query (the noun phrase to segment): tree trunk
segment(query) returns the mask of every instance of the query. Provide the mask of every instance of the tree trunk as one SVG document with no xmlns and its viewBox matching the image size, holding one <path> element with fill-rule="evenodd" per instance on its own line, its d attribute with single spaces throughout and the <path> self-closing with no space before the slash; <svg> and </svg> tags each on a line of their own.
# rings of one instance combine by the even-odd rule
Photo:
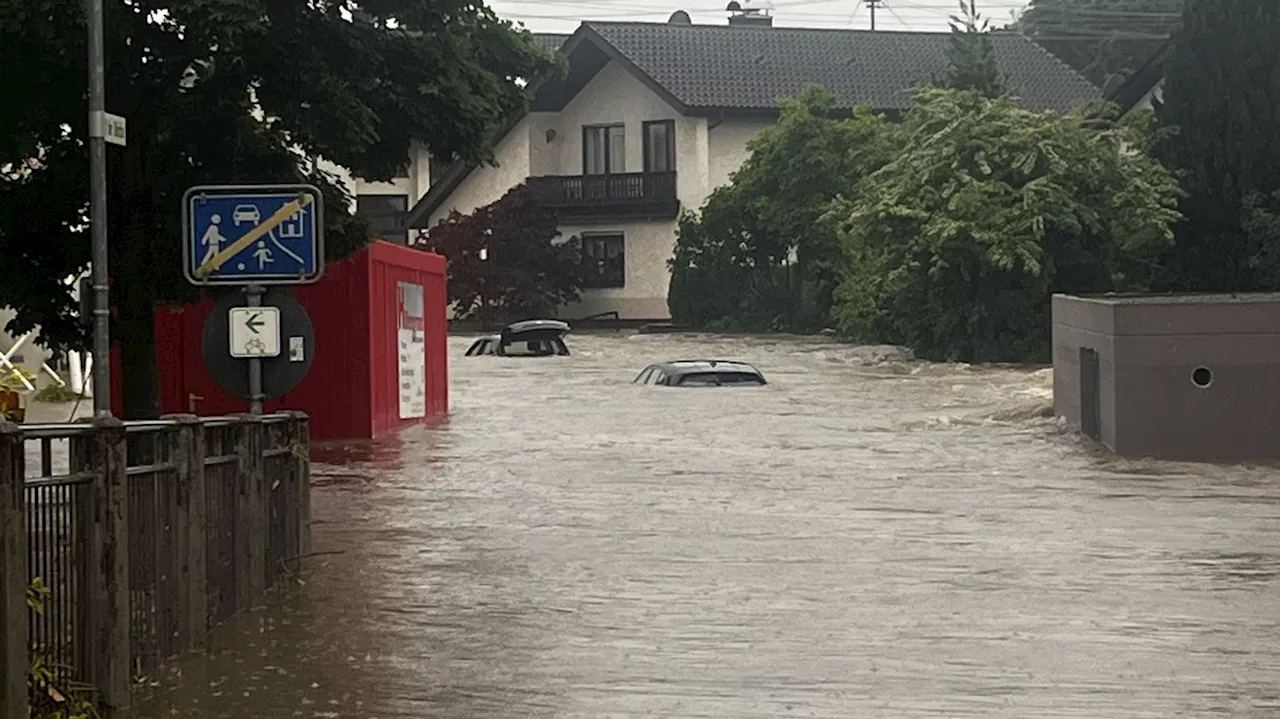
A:
<svg viewBox="0 0 1280 719">
<path fill-rule="evenodd" d="M 155 419 L 160 416 L 159 380 L 154 337 L 154 324 L 151 303 L 140 298 L 131 301 L 127 298 L 119 307 L 120 314 L 118 320 L 119 336 L 114 338 L 120 347 L 123 395 L 123 420 Z"/>
</svg>

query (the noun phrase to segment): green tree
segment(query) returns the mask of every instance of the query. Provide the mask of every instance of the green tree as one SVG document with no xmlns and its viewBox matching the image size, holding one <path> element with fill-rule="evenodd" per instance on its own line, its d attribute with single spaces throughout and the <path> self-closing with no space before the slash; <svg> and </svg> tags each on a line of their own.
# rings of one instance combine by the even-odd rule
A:
<svg viewBox="0 0 1280 719">
<path fill-rule="evenodd" d="M 1015 26 L 1100 87 L 1107 88 L 1129 76 L 1164 46 L 1178 24 L 1186 0 L 1034 0 L 1018 20 Z"/>
<path fill-rule="evenodd" d="M 527 107 L 527 82 L 557 68 L 556 60 L 536 48 L 530 35 L 500 20 L 484 5 L 466 0 L 380 0 L 376 2 L 279 2 L 272 0 L 105 0 L 107 110 L 129 118 L 129 146 L 108 148 L 110 269 L 116 320 L 113 332 L 124 354 L 126 416 L 151 416 L 158 410 L 151 315 L 153 303 L 193 297 L 180 274 L 180 197 L 191 185 L 312 182 L 325 192 L 327 251 L 339 258 L 367 241 L 367 228 L 344 211 L 349 201 L 339 183 L 315 163 L 321 156 L 369 180 L 387 180 L 403 172 L 411 140 L 420 140 L 437 156 L 486 160 L 489 128 Z M 0 304 L 17 308 L 16 331 L 40 324 L 45 340 L 54 345 L 82 341 L 63 279 L 87 263 L 86 34 L 81 0 L 8 0 L 0 6 L 0 157 L 0 263 Z"/>
<path fill-rule="evenodd" d="M 525 184 L 509 191 L 500 199 L 465 216 L 455 211 L 429 230 L 418 242 L 418 246 L 441 254 L 447 259 L 449 300 L 457 318 L 512 321 L 542 317 L 566 303 L 578 300 L 583 282 L 580 240 L 574 237 L 560 242 L 557 215 L 535 201 Z"/>
<path fill-rule="evenodd" d="M 900 129 L 901 152 L 832 208 L 849 259 L 838 295 L 837 314 L 842 330 L 856 338 L 905 344 L 925 358 L 963 361 L 1026 360 L 1047 358 L 1050 337 L 1049 300 L 1053 291 L 1093 292 L 1143 289 L 1154 273 L 1153 260 L 1171 241 L 1179 189 L 1173 175 L 1138 149 L 1140 141 L 1129 128 L 1101 125 L 1096 116 L 1028 111 L 1006 98 L 990 99 L 979 93 L 931 87 L 919 89 Z"/>
<path fill-rule="evenodd" d="M 833 229 L 819 222 L 831 200 L 888 159 L 885 123 L 864 107 L 840 118 L 832 92 L 810 85 L 795 98 L 782 101 L 780 121 L 761 130 L 748 144 L 751 154 L 726 185 L 716 189 L 698 215 L 689 214 L 681 219 L 672 269 L 669 307 L 675 322 L 749 329 L 814 329 L 826 324 L 841 254 Z"/>
<path fill-rule="evenodd" d="M 1004 79 L 997 67 L 994 49 L 989 38 L 990 24 L 977 13 L 972 3 L 960 1 L 960 15 L 952 16 L 950 44 L 948 50 L 949 68 L 943 85 L 954 89 L 976 91 L 988 97 L 998 97 L 1006 93 Z"/>
<path fill-rule="evenodd" d="M 1172 289 L 1204 291 L 1280 290 L 1275 271 L 1266 268 L 1278 251 L 1257 245 L 1259 234 L 1248 231 L 1245 201 L 1251 197 L 1256 211 L 1280 189 L 1280 107 L 1275 100 L 1280 83 L 1280 4 L 1269 0 L 1223 0 L 1214 3 L 1188 2 L 1167 70 L 1162 102 L 1156 107 L 1156 121 L 1170 131 L 1158 144 L 1157 155 L 1178 172 L 1188 193 L 1181 206 L 1187 220 L 1179 226 L 1177 247 L 1169 256 Z"/>
</svg>

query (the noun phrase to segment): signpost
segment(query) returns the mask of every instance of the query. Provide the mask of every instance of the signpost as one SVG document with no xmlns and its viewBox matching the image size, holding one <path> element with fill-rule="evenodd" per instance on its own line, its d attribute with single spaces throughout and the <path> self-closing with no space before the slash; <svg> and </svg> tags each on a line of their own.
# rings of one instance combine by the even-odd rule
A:
<svg viewBox="0 0 1280 719">
<path fill-rule="evenodd" d="M 192 284 L 206 287 L 236 285 L 243 287 L 245 306 L 226 307 L 227 351 L 231 358 L 247 360 L 249 412 L 261 413 L 264 394 L 262 360 L 280 357 L 282 319 L 279 306 L 263 306 L 263 297 L 269 286 L 311 283 L 320 279 L 324 271 L 323 199 L 319 189 L 310 185 L 212 186 L 191 187 L 183 196 L 184 237 L 183 246 L 184 274 Z M 307 336 L 290 335 L 290 356 L 294 375 L 309 366 L 310 323 L 299 305 Z M 206 352 L 206 361 L 212 372 L 215 364 Z"/>
<path fill-rule="evenodd" d="M 211 377 L 229 394 L 251 400 L 255 393 L 264 401 L 282 396 L 297 386 L 307 374 L 314 355 L 314 332 L 304 307 L 293 297 L 291 287 L 275 285 L 267 287 L 261 298 L 261 306 L 248 308 L 241 288 L 216 288 L 213 308 L 206 318 L 201 337 L 201 354 Z M 246 370 L 252 363 L 259 366 L 256 392 L 250 392 L 250 374 Z M 270 347 L 267 339 L 276 338 L 276 348 Z M 264 313 L 255 318 L 253 313 Z"/>
</svg>

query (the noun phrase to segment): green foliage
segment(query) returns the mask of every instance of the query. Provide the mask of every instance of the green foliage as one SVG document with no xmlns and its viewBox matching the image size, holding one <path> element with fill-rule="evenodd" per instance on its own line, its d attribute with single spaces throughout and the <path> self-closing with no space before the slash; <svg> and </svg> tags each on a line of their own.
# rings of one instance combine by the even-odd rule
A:
<svg viewBox="0 0 1280 719">
<path fill-rule="evenodd" d="M 1026 360 L 1048 356 L 1050 294 L 1055 291 L 1092 292 L 1144 289 L 1154 273 L 1153 259 L 1172 241 L 1170 224 L 1177 219 L 1178 187 L 1171 173 L 1135 148 L 1142 142 L 1128 127 L 1100 126 L 1097 118 L 1024 110 L 1008 99 L 990 99 L 977 92 L 923 87 L 900 127 L 900 153 L 832 207 L 847 254 L 847 270 L 839 291 L 837 313 L 842 331 L 857 337 L 910 345 L 921 357 L 965 361 Z"/>
<path fill-rule="evenodd" d="M 38 390 L 33 396 L 33 400 L 37 402 L 48 403 L 62 403 L 71 402 L 83 398 L 83 395 L 79 395 L 72 390 L 69 386 L 54 383 L 46 385 Z"/>
<path fill-rule="evenodd" d="M 499 316 L 491 318 L 511 321 L 542 317 L 568 302 L 577 301 L 583 281 L 580 240 L 576 237 L 560 242 L 557 215 L 534 200 L 528 187 L 522 184 L 511 190 L 500 199 L 465 216 L 455 211 L 429 230 L 418 246 L 444 255 L 448 264 L 447 288 L 456 318 L 470 319 L 494 308 Z"/>
<path fill-rule="evenodd" d="M 831 200 L 888 159 L 885 124 L 863 107 L 843 119 L 836 116 L 834 94 L 813 85 L 804 89 L 797 98 L 783 101 L 780 121 L 761 130 L 749 143 L 750 157 L 733 175 L 730 184 L 714 191 L 699 215 L 687 214 L 680 219 L 668 305 L 675 321 L 694 325 L 753 330 L 780 329 L 799 330 L 819 328 L 826 323 L 841 255 L 832 226 L 820 222 Z"/>
<path fill-rule="evenodd" d="M 1162 103 L 1156 109 L 1156 121 L 1169 132 L 1159 140 L 1156 154 L 1180 175 L 1187 194 L 1181 206 L 1187 220 L 1178 227 L 1178 244 L 1167 260 L 1172 272 L 1170 289 L 1201 291 L 1280 290 L 1273 257 L 1278 253 L 1267 237 L 1267 205 L 1280 189 L 1280 107 L 1275 98 L 1280 82 L 1280 4 L 1269 0 L 1224 0 L 1212 3 L 1188 2 L 1167 70 Z"/>
<path fill-rule="evenodd" d="M 1249 248 L 1250 264 L 1257 285 L 1268 289 L 1280 288 L 1280 190 L 1268 196 L 1257 193 L 1252 193 L 1244 198 L 1242 224 Z"/>
<path fill-rule="evenodd" d="M 1098 85 L 1106 88 L 1125 79 L 1158 52 L 1178 25 L 1185 0 L 1034 0 L 1017 21 L 1016 27 Z"/>
<path fill-rule="evenodd" d="M 949 68 L 943 85 L 958 90 L 976 91 L 988 97 L 999 97 L 1006 93 L 1005 82 L 997 67 L 994 49 L 989 38 L 990 24 L 979 16 L 969 4 L 960 0 L 960 16 L 952 16 L 950 44 L 948 50 Z"/>
<path fill-rule="evenodd" d="M 489 129 L 528 106 L 527 84 L 556 69 L 559 63 L 483 4 L 462 0 L 379 0 L 375 2 L 274 2 L 267 0 L 105 0 L 106 109 L 129 119 L 128 147 L 108 146 L 108 220 L 113 302 L 126 368 L 145 368 L 151 358 L 130 354 L 151 345 L 152 303 L 193 297 L 180 272 L 180 197 L 194 184 L 314 183 L 324 191 L 327 252 L 338 259 L 368 241 L 368 227 L 345 211 L 350 201 L 337 178 L 315 163 L 321 157 L 370 180 L 389 180 L 403 171 L 411 141 L 421 141 L 437 158 L 488 159 Z M 85 4 L 80 0 L 5 0 L 0 7 L 0 122 L 0 305 L 18 309 L 11 333 L 40 326 L 42 341 L 56 345 L 85 344 L 65 279 L 89 260 Z M 132 372 L 125 377 L 127 404 L 133 399 Z"/>
<path fill-rule="evenodd" d="M 30 383 L 34 383 L 35 377 L 32 373 L 19 366 L 7 367 L 0 371 L 0 387 L 13 389 L 25 387 L 24 380 Z"/>
<path fill-rule="evenodd" d="M 63 678 L 64 669 L 37 653 L 33 653 L 27 672 L 27 688 L 31 719 L 96 719 L 99 715 L 86 687 L 69 685 Z M 26 604 L 32 612 L 42 615 L 50 590 L 38 576 L 29 585 L 26 592 Z"/>
</svg>

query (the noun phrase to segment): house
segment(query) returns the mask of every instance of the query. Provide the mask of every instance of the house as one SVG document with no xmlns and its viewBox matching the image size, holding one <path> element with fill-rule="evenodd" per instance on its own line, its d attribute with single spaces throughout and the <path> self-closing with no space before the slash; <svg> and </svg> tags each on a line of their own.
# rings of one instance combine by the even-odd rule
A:
<svg viewBox="0 0 1280 719">
<path fill-rule="evenodd" d="M 446 174 L 450 164 L 431 156 L 424 145 L 415 142 L 411 146 L 404 174 L 386 182 L 373 182 L 354 176 L 348 169 L 322 159 L 319 163 L 323 170 L 335 175 L 354 199 L 349 210 L 367 220 L 374 235 L 388 241 L 407 244 L 408 238 L 406 221 L 409 211 L 427 192 L 432 183 Z M 570 35 L 551 33 L 533 33 L 535 43 L 545 50 L 554 51 L 564 44 Z"/>
<path fill-rule="evenodd" d="M 562 309 L 569 318 L 615 311 L 624 319 L 667 319 L 668 261 L 673 254 L 678 213 L 697 209 L 748 158 L 748 140 L 778 116 L 778 99 L 795 94 L 807 84 L 819 83 L 834 91 L 846 109 L 862 103 L 888 113 L 906 109 L 909 89 L 946 72 L 949 35 L 942 33 L 880 32 L 774 27 L 770 16 L 736 9 L 726 25 L 692 25 L 680 11 L 668 23 L 586 22 L 561 45 L 569 67 L 566 77 L 539 86 L 529 112 L 503 127 L 495 151 L 496 165 L 455 166 L 436 180 L 407 216 L 409 228 L 427 229 L 455 210 L 466 214 L 495 200 L 516 185 L 526 181 L 537 199 L 558 211 L 564 236 L 580 236 L 592 272 L 580 304 Z M 998 64 L 1012 89 L 1029 108 L 1063 110 L 1100 97 L 1100 90 L 1033 42 L 1015 34 L 992 34 Z"/>
</svg>

